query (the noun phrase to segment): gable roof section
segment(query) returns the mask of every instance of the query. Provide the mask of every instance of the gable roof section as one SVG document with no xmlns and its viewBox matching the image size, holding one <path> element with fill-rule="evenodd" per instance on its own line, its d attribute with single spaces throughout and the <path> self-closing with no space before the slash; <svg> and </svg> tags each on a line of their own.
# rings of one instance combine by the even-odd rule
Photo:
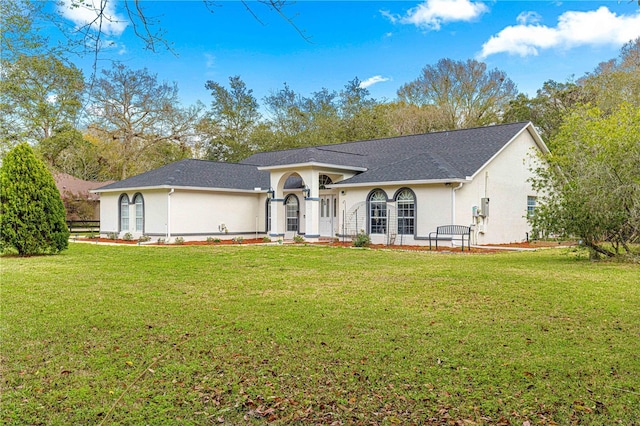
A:
<svg viewBox="0 0 640 426">
<path fill-rule="evenodd" d="M 316 147 L 309 147 L 279 151 L 257 153 L 240 162 L 243 164 L 251 164 L 260 167 L 268 168 L 268 167 L 292 165 L 308 163 L 319 163 L 344 167 L 345 168 L 357 168 L 362 169 L 366 168 L 368 159 L 366 154 L 354 153 L 339 149 L 334 149 L 337 145 L 327 145 Z"/>
<path fill-rule="evenodd" d="M 418 181 L 423 182 L 444 182 L 464 181 L 473 176 L 504 149 L 520 134 L 528 131 L 542 152 L 549 152 L 530 122 L 508 124 L 380 139 L 258 153 L 251 156 L 239 163 L 225 163 L 191 159 L 179 161 L 159 168 L 97 189 L 91 192 L 110 192 L 125 189 L 185 187 L 198 189 L 252 191 L 257 187 L 267 190 L 270 186 L 269 169 L 290 166 L 294 168 L 304 164 L 312 164 L 348 169 L 359 172 L 353 177 L 330 185 L 335 186 L 364 185 L 381 183 Z"/>
<path fill-rule="evenodd" d="M 118 182 L 98 188 L 94 192 L 110 192 L 118 190 L 146 188 L 168 188 L 177 187 L 240 190 L 252 191 L 257 187 L 268 189 L 270 184 L 269 173 L 264 171 L 259 171 L 255 166 L 235 163 L 227 163 L 190 159 L 184 159 Z"/>
<path fill-rule="evenodd" d="M 519 134 L 532 125 L 528 122 L 507 124 L 458 130 L 345 143 L 308 148 L 303 148 L 254 154 L 241 163 L 265 167 L 302 164 L 310 162 L 348 166 L 363 167 L 365 171 L 349 179 L 336 183 L 332 186 L 386 182 L 415 181 L 465 180 L 479 170 Z M 537 142 L 543 145 L 539 137 Z"/>
</svg>

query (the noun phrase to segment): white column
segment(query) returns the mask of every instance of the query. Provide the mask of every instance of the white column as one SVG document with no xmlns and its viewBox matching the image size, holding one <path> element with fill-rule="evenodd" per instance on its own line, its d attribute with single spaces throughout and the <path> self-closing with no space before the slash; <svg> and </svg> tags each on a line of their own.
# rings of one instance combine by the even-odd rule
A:
<svg viewBox="0 0 640 426">
<path fill-rule="evenodd" d="M 283 193 L 276 185 L 272 188 L 274 188 L 274 193 L 273 197 L 270 201 L 271 209 L 271 224 L 269 234 L 270 238 L 277 238 L 284 237 L 284 228 L 281 229 L 281 223 L 280 216 L 284 214 L 283 201 Z"/>
</svg>

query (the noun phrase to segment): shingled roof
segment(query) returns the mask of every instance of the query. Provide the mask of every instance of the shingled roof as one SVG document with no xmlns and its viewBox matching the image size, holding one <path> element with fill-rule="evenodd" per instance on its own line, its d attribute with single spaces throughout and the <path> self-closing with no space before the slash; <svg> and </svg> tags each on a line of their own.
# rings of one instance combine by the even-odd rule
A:
<svg viewBox="0 0 640 426">
<path fill-rule="evenodd" d="M 349 179 L 339 182 L 334 185 L 355 185 L 380 182 L 464 180 L 473 175 L 519 134 L 532 125 L 528 121 L 509 124 L 397 137 L 268 152 L 254 154 L 240 163 L 224 163 L 199 160 L 183 160 L 101 188 L 97 192 L 119 189 L 154 187 L 190 187 L 251 190 L 257 187 L 265 189 L 270 186 L 268 169 L 273 167 L 313 163 L 329 165 L 362 172 Z"/>
<path fill-rule="evenodd" d="M 398 181 L 463 180 L 475 173 L 516 136 L 529 126 L 529 122 L 515 123 L 475 128 L 355 142 L 254 154 L 241 163 L 252 164 L 265 168 L 290 164 L 315 163 L 357 167 L 367 170 L 335 185 L 357 184 Z"/>
<path fill-rule="evenodd" d="M 186 187 L 195 188 L 220 189 L 253 190 L 257 187 L 268 189 L 270 185 L 269 172 L 259 171 L 255 166 L 242 164 L 228 163 L 191 159 L 185 159 L 164 166 L 97 189 L 96 192 L 103 192 L 122 189 Z"/>
<path fill-rule="evenodd" d="M 99 199 L 98 195 L 91 193 L 91 190 L 115 182 L 113 181 L 105 181 L 101 182 L 95 181 L 88 181 L 80 179 L 68 174 L 60 172 L 54 173 L 54 180 L 61 196 L 65 197 L 65 193 L 69 193 L 79 198 L 97 202 Z"/>
</svg>

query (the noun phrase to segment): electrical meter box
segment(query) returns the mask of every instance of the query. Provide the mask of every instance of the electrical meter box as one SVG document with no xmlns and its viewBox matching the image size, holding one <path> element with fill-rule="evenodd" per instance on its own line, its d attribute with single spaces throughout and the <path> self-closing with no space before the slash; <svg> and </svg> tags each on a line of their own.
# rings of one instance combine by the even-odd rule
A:
<svg viewBox="0 0 640 426">
<path fill-rule="evenodd" d="M 489 203 L 490 199 L 488 198 L 481 198 L 480 209 L 482 216 L 487 217 L 489 216 Z"/>
</svg>

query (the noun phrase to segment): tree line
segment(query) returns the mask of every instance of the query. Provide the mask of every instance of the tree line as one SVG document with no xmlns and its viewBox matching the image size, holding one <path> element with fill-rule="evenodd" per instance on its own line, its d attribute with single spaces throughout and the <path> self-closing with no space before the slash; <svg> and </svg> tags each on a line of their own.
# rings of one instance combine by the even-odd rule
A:
<svg viewBox="0 0 640 426">
<path fill-rule="evenodd" d="M 227 84 L 209 80 L 203 84 L 211 94 L 210 106 L 199 103 L 184 107 L 179 101 L 177 83 L 160 82 L 148 69 L 131 69 L 122 64 L 114 64 L 88 85 L 81 71 L 63 58 L 49 54 L 31 56 L 19 55 L 12 61 L 4 60 L 2 67 L 0 137 L 5 151 L 18 141 L 29 141 L 53 168 L 84 179 L 123 179 L 185 157 L 196 157 L 219 161 L 237 162 L 258 151 L 285 149 L 484 125 L 501 122 L 500 114 L 516 96 L 515 84 L 499 70 L 487 70 L 485 64 L 474 60 L 464 62 L 445 59 L 425 68 L 422 76 L 401 88 L 394 102 L 381 102 L 373 98 L 357 77 L 350 81 L 339 91 L 323 88 L 308 95 L 299 94 L 287 84 L 262 99 L 262 107 L 240 76 L 229 77 Z M 450 79 L 448 71 L 457 67 L 456 80 Z M 441 84 L 436 88 L 427 80 L 438 80 Z"/>
<path fill-rule="evenodd" d="M 547 81 L 533 98 L 517 92 L 515 83 L 503 72 L 476 60 L 458 61 L 446 58 L 425 67 L 416 79 L 401 86 L 395 100 L 382 102 L 372 98 L 356 76 L 339 91 L 324 88 L 307 95 L 299 93 L 287 84 L 262 99 L 262 107 L 240 76 L 230 76 L 227 82 L 208 81 L 202 83 L 211 94 L 210 104 L 181 105 L 177 83 L 162 82 L 148 69 L 135 70 L 117 62 L 88 85 L 81 70 L 56 54 L 20 55 L 2 58 L 2 80 L 0 84 L 0 139 L 4 152 L 19 141 L 29 141 L 52 168 L 88 180 L 122 179 L 186 157 L 236 162 L 256 152 L 455 129 L 526 120 L 534 123 L 549 146 L 554 148 L 557 134 L 564 119 L 579 106 L 591 105 L 608 114 L 624 103 L 639 106 L 638 44 L 637 40 L 626 44 L 620 55 L 577 80 L 565 82 Z"/>
</svg>

